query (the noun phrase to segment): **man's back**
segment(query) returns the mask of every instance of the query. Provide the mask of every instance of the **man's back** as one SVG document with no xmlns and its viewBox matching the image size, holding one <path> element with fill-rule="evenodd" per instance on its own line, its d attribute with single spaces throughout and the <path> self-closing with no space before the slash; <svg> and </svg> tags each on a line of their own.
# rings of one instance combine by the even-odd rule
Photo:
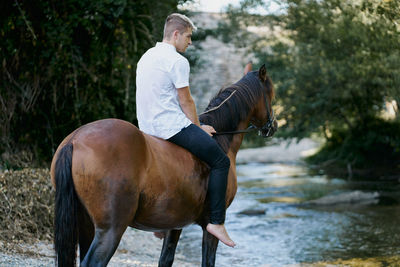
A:
<svg viewBox="0 0 400 267">
<path fill-rule="evenodd" d="M 177 88 L 181 88 L 189 85 L 189 64 L 186 58 L 179 54 L 172 45 L 165 43 L 157 43 L 156 46 L 148 50 L 142 57 L 138 63 L 137 70 L 136 84 L 137 88 L 136 95 L 137 115 L 139 123 L 139 128 L 146 133 L 166 139 L 172 136 L 191 123 L 182 111 L 179 104 L 177 92 Z"/>
</svg>

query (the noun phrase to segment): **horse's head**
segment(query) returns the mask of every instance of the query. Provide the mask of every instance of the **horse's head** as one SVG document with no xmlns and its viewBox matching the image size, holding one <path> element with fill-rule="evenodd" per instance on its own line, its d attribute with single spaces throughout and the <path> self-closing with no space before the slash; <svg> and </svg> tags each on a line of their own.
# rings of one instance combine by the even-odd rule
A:
<svg viewBox="0 0 400 267">
<path fill-rule="evenodd" d="M 266 64 L 262 65 L 258 71 L 251 71 L 251 62 L 245 66 L 245 75 L 254 75 L 258 79 L 263 93 L 263 97 L 257 102 L 253 111 L 250 122 L 254 125 L 260 130 L 260 134 L 264 137 L 270 137 L 277 131 L 278 125 L 275 119 L 275 115 L 272 106 L 272 101 L 274 97 L 274 87 L 270 78 L 267 73 L 265 65 Z"/>
</svg>

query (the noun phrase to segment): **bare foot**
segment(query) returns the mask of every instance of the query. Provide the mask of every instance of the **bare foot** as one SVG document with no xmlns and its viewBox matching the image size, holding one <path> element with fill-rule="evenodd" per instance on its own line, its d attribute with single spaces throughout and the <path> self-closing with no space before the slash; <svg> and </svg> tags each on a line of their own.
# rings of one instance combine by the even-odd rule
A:
<svg viewBox="0 0 400 267">
<path fill-rule="evenodd" d="M 210 233 L 216 237 L 227 246 L 233 247 L 236 245 L 232 239 L 229 236 L 223 224 L 221 225 L 213 224 L 209 223 L 206 228 L 209 233 Z"/>
<path fill-rule="evenodd" d="M 153 232 L 154 236 L 160 239 L 166 238 L 165 237 L 165 232 L 154 232 L 154 234 Z"/>
</svg>

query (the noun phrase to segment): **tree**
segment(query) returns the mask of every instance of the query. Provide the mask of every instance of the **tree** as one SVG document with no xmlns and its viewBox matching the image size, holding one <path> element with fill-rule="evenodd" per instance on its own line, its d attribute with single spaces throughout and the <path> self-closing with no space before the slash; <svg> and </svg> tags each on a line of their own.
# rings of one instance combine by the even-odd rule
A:
<svg viewBox="0 0 400 267">
<path fill-rule="evenodd" d="M 263 23 L 268 23 L 271 30 L 269 36 L 260 36 L 252 41 L 251 48 L 258 62 L 266 62 L 276 84 L 278 105 L 282 107 L 279 116 L 281 120 L 280 135 L 301 138 L 318 134 L 326 139 L 326 146 L 314 159 L 336 164 L 350 170 L 359 169 L 370 169 L 374 175 L 378 165 L 394 168 L 400 163 L 400 132 L 398 110 L 395 104 L 395 113 L 390 120 L 384 119 L 382 115 L 385 111 L 385 105 L 388 101 L 399 104 L 400 72 L 400 2 L 392 0 L 381 1 L 375 0 L 346 1 L 328 0 L 288 0 L 284 3 L 288 13 L 278 16 L 264 17 Z M 233 16 L 245 26 L 249 21 L 261 21 L 257 16 L 249 15 L 243 8 Z M 260 1 L 243 1 L 248 4 L 261 5 Z"/>
<path fill-rule="evenodd" d="M 50 159 L 58 144 L 67 133 L 87 122 L 107 117 L 116 117 L 135 122 L 135 76 L 136 64 L 141 55 L 157 41 L 161 39 L 164 21 L 168 14 L 175 11 L 178 4 L 186 0 L 153 1 L 149 0 L 93 0 L 43 1 L 5 0 L 0 3 L 0 57 L 1 61 L 0 100 L 0 122 L 1 136 L 0 145 L 1 165 L 14 165 L 29 164 L 32 159 Z"/>
</svg>

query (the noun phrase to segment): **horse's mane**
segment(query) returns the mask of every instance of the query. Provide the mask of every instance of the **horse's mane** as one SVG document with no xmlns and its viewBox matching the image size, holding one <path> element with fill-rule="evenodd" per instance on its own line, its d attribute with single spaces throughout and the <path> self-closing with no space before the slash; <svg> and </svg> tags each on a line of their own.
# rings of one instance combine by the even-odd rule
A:
<svg viewBox="0 0 400 267">
<path fill-rule="evenodd" d="M 214 127 L 217 132 L 230 131 L 236 130 L 240 122 L 246 119 L 250 111 L 261 97 L 264 97 L 267 93 L 271 100 L 274 94 L 271 80 L 267 76 L 267 80 L 265 83 L 267 88 L 267 92 L 264 86 L 262 86 L 261 81 L 258 77 L 258 71 L 253 71 L 248 73 L 240 80 L 234 84 L 221 89 L 215 97 L 213 97 L 205 110 L 200 116 L 200 122 Z M 213 136 L 225 152 L 228 151 L 233 135 L 229 134 L 227 135 L 219 135 Z"/>
</svg>

